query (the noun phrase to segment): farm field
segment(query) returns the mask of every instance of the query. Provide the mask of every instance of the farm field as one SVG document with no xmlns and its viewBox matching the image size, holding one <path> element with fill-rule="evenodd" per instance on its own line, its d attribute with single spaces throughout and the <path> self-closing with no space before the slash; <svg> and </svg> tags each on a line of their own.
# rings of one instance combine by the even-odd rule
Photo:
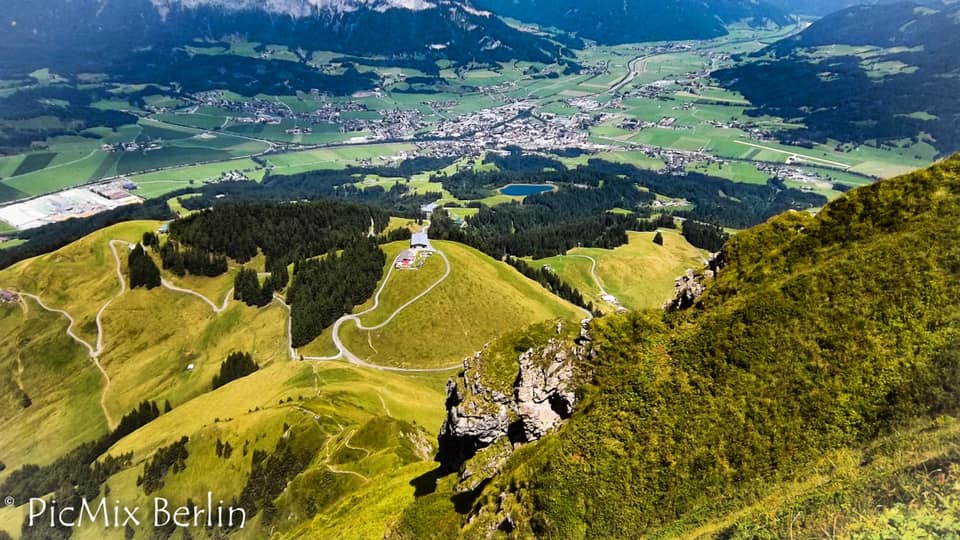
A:
<svg viewBox="0 0 960 540">
<path fill-rule="evenodd" d="M 368 159 L 377 164 L 385 163 L 387 159 L 395 156 L 401 152 L 413 151 L 413 144 L 390 144 L 352 145 L 333 148 L 327 148 L 280 154 L 272 154 L 266 159 L 276 174 L 294 174 L 310 170 L 323 169 L 341 169 L 350 165 L 358 165 L 361 160 Z"/>
<path fill-rule="evenodd" d="M 27 154 L 17 162 L 15 157 L 0 159 L 0 185 L 28 196 L 42 194 L 95 181 L 145 170 L 170 168 L 201 162 L 222 162 L 259 153 L 268 148 L 267 144 L 226 134 L 206 135 L 201 131 L 143 119 L 139 126 L 129 126 L 98 141 L 73 138 L 61 138 L 45 152 Z M 99 148 L 105 142 L 160 141 L 163 146 L 160 150 L 128 152 L 106 152 Z"/>
<path fill-rule="evenodd" d="M 276 103 L 296 113 L 309 113 L 326 104 L 353 102 L 365 105 L 369 110 L 342 112 L 343 119 L 374 120 L 395 109 L 419 111 L 426 125 L 418 135 L 429 135 L 434 122 L 502 105 L 498 94 L 537 100 L 540 111 L 568 117 L 579 112 L 569 99 L 587 96 L 614 117 L 590 129 L 590 141 L 624 151 L 602 155 L 657 170 L 662 164 L 628 148 L 632 145 L 647 145 L 688 151 L 705 150 L 721 158 L 786 164 L 794 156 L 807 166 L 849 173 L 844 183 L 862 183 L 871 177 L 888 177 L 923 166 L 936 157 L 929 143 L 903 141 L 900 147 L 875 148 L 867 145 L 840 150 L 833 140 L 809 149 L 753 140 L 742 130 L 717 126 L 735 120 L 773 129 L 797 127 L 779 118 L 745 116 L 749 105 L 740 94 L 720 88 L 708 79 L 677 86 L 692 73 L 701 72 L 710 61 L 705 51 L 749 52 L 791 32 L 792 28 L 760 32 L 734 26 L 729 36 L 702 43 L 690 50 L 651 54 L 637 65 L 637 77 L 621 91 L 626 92 L 657 81 L 669 83 L 661 100 L 627 96 L 620 103 L 607 91 L 621 80 L 632 59 L 665 44 L 594 46 L 577 52 L 578 61 L 586 65 L 605 64 L 605 72 L 533 78 L 531 67 L 543 73 L 546 67 L 522 62 L 456 71 L 442 64 L 440 75 L 449 83 L 422 94 L 386 89 L 380 93 L 361 93 L 351 97 L 298 92 L 287 95 L 256 95 L 257 100 Z M 47 140 L 45 149 L 0 158 L 0 203 L 122 174 L 141 176 L 145 183 L 138 195 L 155 198 L 235 168 L 245 169 L 254 180 L 262 179 L 262 172 L 241 159 L 260 154 L 275 144 L 336 144 L 369 134 L 363 131 L 342 133 L 336 124 L 310 124 L 313 134 L 285 134 L 286 129 L 305 124 L 306 120 L 285 118 L 277 125 L 239 124 L 232 117 L 250 115 L 157 94 L 145 96 L 143 104 L 150 107 L 138 109 L 126 98 L 147 85 L 113 85 L 110 98 L 97 103 L 100 108 L 137 111 L 142 117 L 137 123 L 115 129 L 91 128 L 84 133 L 101 139 L 62 135 Z M 344 146 L 266 156 L 276 174 L 293 174 L 320 168 L 337 168 L 367 160 L 376 165 L 386 163 L 382 158 L 416 150 L 413 145 L 393 143 Z M 265 50 L 278 59 L 297 58 L 287 47 L 234 40 L 227 47 L 221 44 L 189 47 L 196 54 L 234 54 L 256 57 Z M 103 153 L 100 144 L 136 141 L 161 141 L 162 149 L 146 152 Z M 389 77 L 426 77 L 415 69 L 364 65 L 361 61 L 356 68 Z M 673 117 L 676 129 L 659 127 L 633 131 L 616 127 L 624 117 L 653 123 Z M 735 180 L 762 181 L 746 164 L 708 171 Z M 39 84 L 56 84 L 61 80 L 53 73 L 36 73 Z M 334 52 L 313 53 L 316 62 L 330 62 L 339 56 Z M 560 159 L 573 166 L 590 158 L 586 156 Z M 249 99 L 226 90 L 222 97 L 237 101 Z M 482 93 L 477 88 L 501 85 L 495 93 Z M 159 168 L 174 175 L 170 176 L 142 172 Z M 510 200 L 494 196 L 483 203 L 496 204 Z M 870 61 L 871 50 L 852 51 Z M 431 103 L 447 102 L 437 111 L 431 110 Z M 57 118 L 45 118 L 35 122 L 53 123 Z M 236 159 L 243 167 L 232 166 Z"/>
</svg>

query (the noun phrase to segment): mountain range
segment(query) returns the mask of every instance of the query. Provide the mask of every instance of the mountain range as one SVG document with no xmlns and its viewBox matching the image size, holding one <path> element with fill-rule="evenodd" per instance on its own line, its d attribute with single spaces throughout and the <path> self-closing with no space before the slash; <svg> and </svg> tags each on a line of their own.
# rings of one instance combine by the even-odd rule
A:
<svg viewBox="0 0 960 540">
<path fill-rule="evenodd" d="M 218 0 L 132 0 L 118 3 L 99 0 L 54 1 L 40 4 L 17 0 L 0 17 L 6 30 L 0 38 L 0 45 L 9 50 L 31 51 L 23 55 L 4 55 L 0 67 L 7 75 L 27 73 L 40 67 L 55 67 L 71 72 L 102 71 L 109 62 L 128 56 L 131 50 L 160 50 L 201 41 L 216 42 L 228 36 L 241 36 L 253 42 L 283 45 L 303 51 L 326 50 L 352 55 L 383 56 L 394 58 L 445 58 L 457 62 L 522 60 L 551 63 L 559 57 L 558 45 L 546 38 L 512 28 L 493 15 L 454 1 L 389 0 L 331 1 L 284 0 L 262 2 Z"/>
<path fill-rule="evenodd" d="M 228 36 L 241 36 L 252 42 L 281 45 L 304 51 L 324 50 L 359 56 L 383 56 L 396 59 L 444 58 L 458 63 L 520 60 L 551 63 L 563 57 L 563 47 L 582 47 L 581 37 L 605 44 L 656 40 L 703 39 L 726 35 L 726 24 L 744 20 L 756 25 L 789 23 L 784 11 L 768 3 L 743 0 L 683 0 L 667 3 L 646 0 L 629 2 L 603 0 L 586 5 L 570 0 L 547 2 L 529 0 L 349 0 L 133 0 L 121 2 L 106 0 L 58 0 L 42 3 L 14 0 L 0 17 L 0 24 L 7 29 L 0 38 L 0 46 L 11 51 L 30 51 L 30 54 L 5 55 L 0 61 L 0 71 L 13 78 L 45 66 L 68 72 L 97 72 L 132 50 L 148 48 L 156 50 L 202 41 L 216 42 Z M 506 24 L 500 15 L 559 29 L 552 38 Z"/>
<path fill-rule="evenodd" d="M 807 127 L 797 130 L 787 130 L 782 133 L 785 140 L 833 140 L 858 144 L 897 144 L 927 142 L 945 155 L 960 148 L 960 103 L 956 98 L 960 71 L 960 4 L 934 3 L 922 5 L 911 1 L 884 5 L 853 7 L 825 16 L 797 35 L 782 40 L 746 57 L 734 67 L 713 74 L 722 84 L 740 92 L 756 107 L 751 114 L 770 114 L 802 122 Z"/>
<path fill-rule="evenodd" d="M 620 0 L 602 0 L 586 3 L 573 0 L 475 0 L 476 6 L 519 20 L 561 29 L 602 44 L 611 44 L 650 41 L 692 39 L 707 39 L 727 34 L 725 25 L 744 20 L 756 25 L 789 23 L 789 19 L 783 10 L 765 2 L 736 0 L 681 0 L 670 2 L 651 0 L 624 1 Z"/>
</svg>

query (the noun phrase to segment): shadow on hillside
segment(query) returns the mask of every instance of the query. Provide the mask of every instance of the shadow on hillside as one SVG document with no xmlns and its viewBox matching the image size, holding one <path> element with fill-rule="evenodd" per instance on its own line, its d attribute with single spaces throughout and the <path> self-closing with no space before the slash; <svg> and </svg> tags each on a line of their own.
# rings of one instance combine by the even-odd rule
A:
<svg viewBox="0 0 960 540">
<path fill-rule="evenodd" d="M 438 480 L 449 473 L 445 471 L 442 466 L 438 466 L 437 468 L 415 478 L 410 481 L 410 485 L 415 488 L 414 496 L 418 498 L 435 493 Z"/>
<path fill-rule="evenodd" d="M 482 482 L 474 489 L 470 491 L 455 494 L 450 499 L 454 504 L 456 512 L 462 515 L 468 514 L 472 509 L 474 503 L 491 479 L 489 478 Z"/>
</svg>

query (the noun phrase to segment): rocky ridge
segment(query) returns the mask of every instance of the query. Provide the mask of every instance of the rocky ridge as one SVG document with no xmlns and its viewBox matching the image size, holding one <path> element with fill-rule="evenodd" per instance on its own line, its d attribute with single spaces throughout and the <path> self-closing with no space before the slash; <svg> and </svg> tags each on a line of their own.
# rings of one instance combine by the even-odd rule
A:
<svg viewBox="0 0 960 540">
<path fill-rule="evenodd" d="M 556 323 L 556 334 L 542 346 L 528 348 L 517 357 L 518 371 L 512 384 L 507 389 L 486 379 L 485 370 L 489 347 L 464 360 L 464 369 L 447 383 L 446 416 L 439 435 L 439 451 L 436 459 L 446 471 L 460 471 L 461 490 L 471 490 L 495 473 L 516 446 L 536 441 L 557 428 L 563 421 L 571 416 L 577 403 L 575 388 L 578 367 L 591 352 L 588 323 L 581 324 L 579 335 L 573 341 L 564 339 L 564 323 Z"/>
</svg>

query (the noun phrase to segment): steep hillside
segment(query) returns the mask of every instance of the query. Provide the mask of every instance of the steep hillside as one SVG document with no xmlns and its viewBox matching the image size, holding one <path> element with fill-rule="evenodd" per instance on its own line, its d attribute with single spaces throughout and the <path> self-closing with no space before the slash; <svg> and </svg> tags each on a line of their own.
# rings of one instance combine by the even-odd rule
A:
<svg viewBox="0 0 960 540">
<path fill-rule="evenodd" d="M 278 304 L 259 311 L 236 302 L 223 304 L 224 294 L 211 298 L 166 288 L 129 290 L 127 274 L 127 246 L 147 231 L 157 230 L 159 222 L 131 222 L 104 229 L 50 254 L 25 261 L 0 272 L 0 289 L 22 292 L 20 305 L 3 304 L 3 324 L 11 330 L 0 339 L 5 372 L 21 373 L 22 391 L 6 386 L 7 402 L 19 402 L 19 394 L 29 395 L 32 405 L 4 408 L 0 415 L 5 435 L 0 441 L 0 459 L 9 467 L 0 476 L 26 463 L 46 464 L 82 442 L 93 440 L 104 434 L 145 398 L 178 405 L 206 392 L 223 359 L 233 350 L 252 351 L 263 365 L 287 359 L 287 311 Z M 238 265 L 222 277 L 210 280 L 209 290 L 219 290 L 223 282 L 231 282 Z M 182 280 L 167 275 L 172 286 L 192 284 L 191 279 Z M 50 435 L 35 436 L 38 424 Z"/>
<path fill-rule="evenodd" d="M 783 537 L 822 530 L 877 530 L 872 516 L 888 505 L 917 529 L 936 535 L 936 513 L 955 520 L 956 512 L 935 503 L 917 509 L 911 495 L 918 486 L 933 485 L 948 498 L 957 462 L 960 328 L 960 254 L 955 225 L 960 215 L 960 159 L 959 155 L 932 168 L 856 190 L 835 201 L 815 217 L 793 211 L 734 237 L 723 251 L 722 267 L 695 310 L 669 314 L 650 312 L 598 319 L 576 343 L 556 333 L 550 344 L 521 355 L 521 364 L 540 357 L 564 364 L 574 358 L 577 410 L 561 429 L 532 445 L 520 445 L 487 485 L 474 491 L 476 470 L 490 477 L 491 454 L 530 439 L 506 433 L 477 439 L 476 426 L 495 425 L 496 415 L 462 416 L 503 400 L 493 390 L 500 380 L 475 367 L 480 376 L 469 375 L 466 396 L 448 393 L 448 419 L 441 436 L 440 460 L 444 468 L 460 474 L 440 478 L 433 490 L 409 509 L 395 532 L 398 537 L 417 537 L 423 522 L 440 522 L 468 537 L 536 535 L 561 538 L 660 537 L 701 534 L 726 538 Z M 470 447 L 482 450 L 465 464 L 455 459 Z"/>
<path fill-rule="evenodd" d="M 442 411 L 444 375 L 390 374 L 332 363 L 316 364 L 288 362 L 273 365 L 173 409 L 109 449 L 110 456 L 133 452 L 133 459 L 127 467 L 107 478 L 99 493 L 109 488 L 110 498 L 147 508 L 155 497 L 167 497 L 173 505 L 206 501 L 207 491 L 229 503 L 239 499 L 255 506 L 243 530 L 233 530 L 232 538 L 265 538 L 270 532 L 301 528 L 310 532 L 309 538 L 382 538 L 384 527 L 414 498 L 411 480 L 431 469 L 432 435 L 439 427 Z M 139 481 L 158 450 L 176 444 L 183 436 L 188 438 L 183 468 L 169 472 L 157 487 L 142 487 Z M 87 526 L 75 530 L 73 539 L 126 538 L 126 530 Z M 18 534 L 27 506 L 0 510 L 0 530 Z M 150 538 L 163 533 L 147 523 L 133 531 L 137 538 Z M 203 526 L 193 530 L 194 537 L 204 537 Z"/>
<path fill-rule="evenodd" d="M 960 106 L 954 97 L 960 65 L 956 52 L 960 46 L 960 4 L 934 4 L 925 7 L 911 2 L 898 2 L 888 5 L 851 7 L 820 19 L 798 35 L 787 38 L 751 55 L 741 65 L 713 74 L 724 86 L 741 92 L 756 107 L 750 114 L 780 116 L 806 125 L 803 129 L 783 131 L 782 135 L 787 141 L 834 140 L 841 143 L 900 146 L 931 145 L 943 155 L 960 149 L 960 132 L 957 128 Z"/>
<path fill-rule="evenodd" d="M 396 371 L 363 366 L 353 353 L 339 355 L 344 361 L 295 361 L 311 351 L 291 349 L 289 309 L 279 296 L 260 309 L 235 299 L 233 285 L 241 264 L 229 259 L 226 272 L 216 277 L 178 276 L 164 269 L 158 287 L 131 289 L 130 248 L 161 222 L 135 221 L 106 228 L 54 252 L 22 262 L 0 272 L 0 289 L 20 296 L 12 303 L 0 303 L 0 369 L 6 376 L 0 384 L 0 491 L 20 504 L 0 509 L 0 529 L 27 538 L 49 538 L 45 529 L 21 529 L 27 499 L 52 494 L 58 501 L 106 494 L 129 505 L 147 505 L 158 495 L 176 504 L 205 500 L 207 492 L 247 511 L 251 519 L 235 538 L 262 538 L 269 530 L 309 538 L 325 537 L 378 538 L 414 498 L 413 479 L 430 472 L 443 411 L 443 389 L 451 366 L 507 331 L 551 318 L 579 319 L 583 314 L 505 264 L 460 244 L 437 241 L 439 250 L 419 271 L 393 272 L 376 298 L 359 307 L 362 322 L 371 326 L 388 323 L 368 338 L 351 325 L 340 336 L 358 356 Z M 211 390 L 227 356 L 236 351 L 249 353 L 259 370 Z M 153 535 L 151 525 L 132 530 L 80 527 L 73 538 L 126 538 L 128 534 Z M 309 236 L 315 243 L 327 233 L 349 235 L 350 227 L 338 221 L 334 231 L 314 229 Z M 347 218 L 361 223 L 364 237 L 371 217 L 350 206 Z M 246 268 L 262 268 L 268 257 L 256 249 Z M 384 245 L 392 260 L 409 240 Z M 170 227 L 188 238 L 182 229 L 205 214 Z M 151 247 L 145 253 L 160 267 L 162 255 Z M 208 221 L 199 233 L 215 233 L 218 225 Z M 302 249 L 310 243 L 290 233 L 294 245 Z M 306 219 L 310 213 L 306 206 L 291 214 Z M 424 373 L 410 368 L 441 368 Z M 274 215 L 274 228 L 284 220 Z"/>
<path fill-rule="evenodd" d="M 771 4 L 781 8 L 786 12 L 804 15 L 822 16 L 857 5 L 887 4 L 896 2 L 900 0 L 769 0 Z"/>
<path fill-rule="evenodd" d="M 701 1 L 683 0 L 676 2 L 602 0 L 586 4 L 572 0 L 547 1 L 529 0 L 476 0 L 475 4 L 482 8 L 523 21 L 562 29 L 602 44 L 688 39 L 704 39 L 726 35 L 725 24 L 746 20 L 757 25 L 787 23 L 788 19 L 782 11 L 765 2 L 734 0 L 715 0 Z"/>
<path fill-rule="evenodd" d="M 287 344 L 288 310 L 278 303 L 259 309 L 232 300 L 228 290 L 239 267 L 231 262 L 227 273 L 215 278 L 165 276 L 162 288 L 130 290 L 127 272 L 128 245 L 159 226 L 158 222 L 130 222 L 105 229 L 50 254 L 26 261 L 0 272 L 0 288 L 20 292 L 19 302 L 0 304 L 0 369 L 5 375 L 0 394 L 4 406 L 0 421 L 0 486 L 20 504 L 0 509 L 0 529 L 20 537 L 27 499 L 56 489 L 61 501 L 69 494 L 93 497 L 106 492 L 133 505 L 148 506 L 156 495 L 180 503 L 205 500 L 208 491 L 245 508 L 251 519 L 235 538 L 261 538 L 269 531 L 306 525 L 312 536 L 376 538 L 414 496 L 410 481 L 432 467 L 432 435 L 440 425 L 445 374 L 387 373 L 336 363 L 292 363 Z M 211 382 L 229 352 L 248 350 L 261 369 L 211 392 Z M 73 538 L 152 537 L 156 532 L 148 522 L 139 531 L 86 526 L 73 531 Z M 155 403 L 160 416 L 132 426 L 119 419 L 145 399 Z M 80 456 L 92 450 L 107 466 L 90 469 Z M 49 529 L 25 529 L 23 538 L 49 538 Z M 175 451 L 185 453 L 172 470 L 166 460 Z M 117 462 L 105 456 L 127 456 Z M 250 263 L 263 264 L 262 254 Z M 357 510 L 356 500 L 367 501 Z"/>
</svg>

